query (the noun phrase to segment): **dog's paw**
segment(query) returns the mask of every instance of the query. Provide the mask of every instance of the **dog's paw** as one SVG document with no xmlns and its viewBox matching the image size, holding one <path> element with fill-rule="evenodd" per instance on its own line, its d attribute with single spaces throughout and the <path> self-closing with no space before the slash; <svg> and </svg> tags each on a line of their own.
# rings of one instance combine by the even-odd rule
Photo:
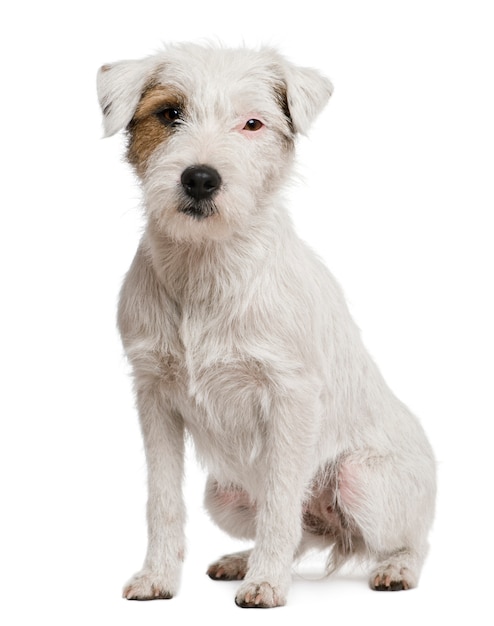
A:
<svg viewBox="0 0 494 626">
<path fill-rule="evenodd" d="M 143 570 L 133 576 L 124 587 L 122 596 L 129 600 L 135 600 L 142 601 L 162 599 L 171 599 L 174 594 L 174 590 L 164 576 L 158 574 L 148 570 Z"/>
<path fill-rule="evenodd" d="M 373 590 L 380 591 L 394 591 L 407 590 L 413 588 L 415 585 L 415 581 L 410 571 L 404 567 L 399 568 L 391 564 L 379 568 L 372 573 L 370 579 L 370 585 Z"/>
<path fill-rule="evenodd" d="M 250 550 L 223 556 L 217 561 L 210 565 L 207 571 L 207 575 L 214 580 L 243 580 L 246 573 Z"/>
<path fill-rule="evenodd" d="M 253 582 L 249 582 L 243 584 L 238 591 L 235 600 L 236 604 L 240 607 L 245 608 L 271 608 L 286 605 L 286 598 L 280 589 L 267 582 L 263 582 L 257 583 Z"/>
</svg>

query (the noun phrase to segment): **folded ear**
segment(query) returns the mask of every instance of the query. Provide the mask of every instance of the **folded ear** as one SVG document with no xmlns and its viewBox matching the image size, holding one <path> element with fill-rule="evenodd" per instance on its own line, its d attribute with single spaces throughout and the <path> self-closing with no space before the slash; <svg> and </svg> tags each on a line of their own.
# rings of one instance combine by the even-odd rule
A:
<svg viewBox="0 0 494 626">
<path fill-rule="evenodd" d="M 328 79 L 312 68 L 299 67 L 286 63 L 284 70 L 287 87 L 287 100 L 291 118 L 296 132 L 306 134 L 311 124 L 327 103 L 333 91 L 333 86 Z"/>
<path fill-rule="evenodd" d="M 155 59 L 150 58 L 139 60 L 130 60 L 104 65 L 98 70 L 97 79 L 97 91 L 100 105 L 103 113 L 105 137 L 111 136 L 128 125 L 132 118 L 142 95 L 151 78 L 156 65 Z"/>
</svg>

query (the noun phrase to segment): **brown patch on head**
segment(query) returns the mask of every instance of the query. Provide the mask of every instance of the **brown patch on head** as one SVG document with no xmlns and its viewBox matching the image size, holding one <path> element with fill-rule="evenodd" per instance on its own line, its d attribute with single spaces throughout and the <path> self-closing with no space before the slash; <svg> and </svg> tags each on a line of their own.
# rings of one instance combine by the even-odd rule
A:
<svg viewBox="0 0 494 626">
<path fill-rule="evenodd" d="M 174 89 L 161 85 L 155 85 L 149 87 L 144 93 L 134 115 L 127 129 L 128 135 L 127 158 L 134 167 L 139 175 L 143 177 L 148 160 L 157 147 L 174 132 L 173 126 L 167 126 L 158 119 L 156 113 L 166 107 L 175 108 L 183 110 L 185 105 L 185 98 Z"/>
</svg>

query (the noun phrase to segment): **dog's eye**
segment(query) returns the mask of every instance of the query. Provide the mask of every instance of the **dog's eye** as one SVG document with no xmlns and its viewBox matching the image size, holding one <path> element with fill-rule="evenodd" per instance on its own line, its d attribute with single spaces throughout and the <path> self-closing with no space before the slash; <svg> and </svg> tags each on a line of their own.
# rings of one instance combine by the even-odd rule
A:
<svg viewBox="0 0 494 626">
<path fill-rule="evenodd" d="M 182 113 L 181 109 L 173 107 L 168 106 L 163 108 L 156 111 L 156 117 L 166 126 L 172 126 L 177 124 L 182 118 Z"/>
<path fill-rule="evenodd" d="M 251 119 L 246 122 L 246 123 L 243 129 L 244 130 L 253 131 L 257 131 L 261 129 L 264 125 L 260 120 L 256 119 Z"/>
</svg>

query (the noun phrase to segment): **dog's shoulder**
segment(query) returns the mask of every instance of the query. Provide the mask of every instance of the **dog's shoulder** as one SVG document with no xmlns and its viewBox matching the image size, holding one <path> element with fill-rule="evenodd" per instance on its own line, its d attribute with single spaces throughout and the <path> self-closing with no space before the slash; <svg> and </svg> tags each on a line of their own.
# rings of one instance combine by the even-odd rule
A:
<svg viewBox="0 0 494 626">
<path fill-rule="evenodd" d="M 119 329 L 125 344 L 138 336 L 157 336 L 163 333 L 163 323 L 167 320 L 171 323 L 173 316 L 173 304 L 159 280 L 154 269 L 148 244 L 144 237 L 140 243 L 132 263 L 124 279 L 120 294 L 117 320 Z M 163 313 L 166 308 L 170 313 L 164 317 Z"/>
</svg>

